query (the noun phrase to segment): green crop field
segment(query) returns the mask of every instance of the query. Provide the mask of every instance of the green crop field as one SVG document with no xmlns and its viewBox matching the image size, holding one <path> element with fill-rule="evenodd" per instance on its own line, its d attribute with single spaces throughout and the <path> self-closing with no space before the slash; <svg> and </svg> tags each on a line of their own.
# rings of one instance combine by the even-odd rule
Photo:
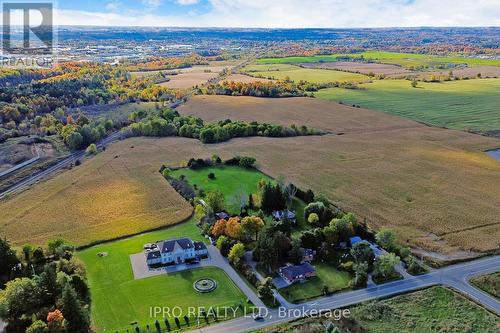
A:
<svg viewBox="0 0 500 333">
<path fill-rule="evenodd" d="M 284 64 L 273 64 L 271 65 L 261 64 L 251 65 L 244 68 L 244 70 L 247 74 L 258 77 L 268 78 L 282 80 L 288 77 L 291 80 L 296 82 L 303 81 L 307 81 L 313 83 L 343 82 L 348 81 L 362 82 L 368 80 L 367 76 L 360 74 L 340 71 L 325 69 L 315 69 L 303 68 L 296 66 Z"/>
<path fill-rule="evenodd" d="M 280 290 L 280 293 L 290 301 L 295 302 L 301 300 L 305 300 L 317 297 L 323 296 L 323 287 L 328 286 L 330 292 L 339 291 L 348 288 L 352 277 L 348 272 L 338 270 L 329 264 L 315 263 L 314 265 L 317 272 L 317 277 L 311 279 L 305 283 L 292 285 Z"/>
<path fill-rule="evenodd" d="M 399 53 L 376 51 L 366 51 L 368 52 L 345 54 L 337 54 L 316 56 L 302 57 L 267 58 L 258 59 L 256 64 L 288 64 L 312 62 L 327 62 L 338 61 L 338 57 L 362 58 L 369 59 L 376 62 L 400 65 L 407 68 L 414 67 L 434 67 L 447 64 L 465 64 L 469 66 L 500 66 L 500 60 L 476 58 L 467 58 L 459 56 L 439 56 L 420 54 Z"/>
<path fill-rule="evenodd" d="M 172 177 L 178 177 L 182 175 L 186 176 L 188 183 L 203 189 L 207 192 L 218 189 L 224 193 L 226 206 L 227 210 L 231 213 L 236 214 L 240 212 L 239 206 L 237 202 L 232 202 L 235 195 L 240 191 L 244 192 L 247 196 L 258 192 L 258 182 L 262 179 L 270 180 L 271 179 L 255 169 L 246 169 L 235 166 L 220 166 L 193 170 L 186 168 L 176 170 L 172 172 Z M 215 173 L 216 179 L 209 179 L 208 176 L 210 173 Z"/>
<path fill-rule="evenodd" d="M 490 294 L 494 296 L 498 299 L 500 299 L 500 272 L 498 272 L 491 274 L 477 277 L 471 280 L 472 284 Z"/>
<path fill-rule="evenodd" d="M 141 252 L 145 243 L 177 237 L 190 237 L 196 240 L 202 240 L 199 230 L 196 226 L 194 220 L 190 221 L 159 231 L 149 233 L 123 240 L 92 247 L 77 253 L 77 257 L 85 262 L 92 298 L 92 321 L 97 332 L 131 331 L 135 328 L 130 323 L 137 321 L 143 332 L 147 323 L 154 329 L 154 319 L 150 318 L 150 306 L 170 307 L 179 306 L 185 311 L 190 305 L 195 307 L 202 306 L 236 306 L 247 301 L 243 294 L 226 275 L 223 271 L 216 268 L 204 268 L 180 273 L 158 276 L 134 281 L 129 255 Z M 200 294 L 194 291 L 192 285 L 198 278 L 210 277 L 215 279 L 218 283 L 218 288 L 213 292 L 206 294 Z M 173 318 L 169 318 L 171 325 L 175 326 Z M 101 258 L 97 253 L 107 253 Z M 158 318 L 163 327 L 163 319 Z"/>
<path fill-rule="evenodd" d="M 404 117 L 431 125 L 462 130 L 484 131 L 500 130 L 500 96 L 498 92 L 500 88 L 500 79 L 482 79 L 480 80 L 467 80 L 437 83 L 425 83 L 419 82 L 417 88 L 412 88 L 409 81 L 403 80 L 382 80 L 367 84 L 360 85 L 360 89 L 346 89 L 334 88 L 322 90 L 316 93 L 316 97 L 327 100 L 341 101 L 345 104 L 355 104 L 365 108 L 377 110 Z"/>
<path fill-rule="evenodd" d="M 443 287 L 434 287 L 387 299 L 373 301 L 350 307 L 350 316 L 334 322 L 331 318 L 313 316 L 296 321 L 255 331 L 254 333 L 325 332 L 325 323 L 332 322 L 343 332 L 359 332 L 382 333 L 390 332 L 413 333 L 429 333 L 458 332 L 491 333 L 500 331 L 500 321 L 499 317 L 461 295 Z"/>
</svg>

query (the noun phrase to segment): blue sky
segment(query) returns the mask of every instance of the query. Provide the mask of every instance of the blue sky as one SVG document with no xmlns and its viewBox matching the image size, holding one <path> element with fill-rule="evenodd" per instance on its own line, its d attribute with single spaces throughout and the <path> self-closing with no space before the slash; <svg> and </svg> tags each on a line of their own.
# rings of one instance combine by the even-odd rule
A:
<svg viewBox="0 0 500 333">
<path fill-rule="evenodd" d="M 226 27 L 302 28 L 383 27 L 450 26 L 500 26 L 500 0 L 57 0 L 56 24 L 68 25 L 137 26 Z"/>
<path fill-rule="evenodd" d="M 144 13 L 150 13 L 154 12 L 157 15 L 188 14 L 194 11 L 198 14 L 208 13 L 211 7 L 210 3 L 206 0 L 142 0 L 82 0 L 76 1 L 60 0 L 57 2 L 60 9 L 76 10 L 83 11 L 102 10 L 110 12 L 114 12 L 133 13 L 137 14 Z"/>
</svg>

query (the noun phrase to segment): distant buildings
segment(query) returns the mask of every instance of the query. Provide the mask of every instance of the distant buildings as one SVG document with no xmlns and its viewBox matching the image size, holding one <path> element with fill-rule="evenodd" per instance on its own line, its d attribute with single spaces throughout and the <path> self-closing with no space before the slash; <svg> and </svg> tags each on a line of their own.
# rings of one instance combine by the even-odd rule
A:
<svg viewBox="0 0 500 333">
<path fill-rule="evenodd" d="M 195 261 L 208 255 L 208 250 L 203 242 L 194 242 L 188 238 L 177 238 L 179 239 L 174 239 L 162 241 L 152 244 L 146 244 L 144 247 L 147 264 L 150 266 L 157 265 L 164 265 L 179 264 L 191 261 Z"/>
</svg>

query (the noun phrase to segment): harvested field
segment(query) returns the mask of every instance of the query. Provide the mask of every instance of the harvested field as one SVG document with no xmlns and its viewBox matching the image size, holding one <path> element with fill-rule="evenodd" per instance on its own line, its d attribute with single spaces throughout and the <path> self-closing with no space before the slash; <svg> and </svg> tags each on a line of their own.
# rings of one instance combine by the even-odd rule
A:
<svg viewBox="0 0 500 333">
<path fill-rule="evenodd" d="M 247 75 L 241 74 L 233 74 L 229 75 L 225 81 L 231 82 L 230 81 L 246 83 L 257 82 L 262 82 L 267 83 L 265 82 L 269 82 L 273 81 L 265 78 L 258 78 Z"/>
<path fill-rule="evenodd" d="M 482 78 L 500 78 L 500 67 L 496 66 L 476 66 L 474 67 L 469 67 L 454 69 L 451 72 L 453 73 L 453 77 L 462 78 L 460 79 L 467 78 L 472 79 L 477 77 L 480 73 Z M 432 71 L 430 72 L 410 72 L 406 74 L 395 74 L 386 76 L 389 78 L 404 78 L 408 77 L 411 78 L 415 77 L 419 79 L 423 79 L 430 80 L 432 76 L 434 76 L 441 80 L 447 79 L 450 75 L 450 71 Z"/>
<path fill-rule="evenodd" d="M 149 155 L 147 146 L 139 147 L 135 151 L 133 142 L 123 142 L 112 146 L 105 152 L 87 161 L 80 166 L 57 176 L 7 200 L 0 202 L 0 206 L 3 211 L 0 220 L 0 234 L 6 237 L 16 245 L 21 245 L 25 243 L 42 244 L 51 239 L 61 237 L 77 245 L 85 245 L 93 242 L 110 239 L 180 222 L 190 216 L 192 209 L 190 205 L 171 188 L 158 172 L 159 164 L 150 162 L 143 154 Z M 142 152 L 138 156 L 129 152 Z"/>
<path fill-rule="evenodd" d="M 309 68 L 314 68 L 335 69 L 345 71 L 353 72 L 357 72 L 368 75 L 368 74 L 372 73 L 376 75 L 392 75 L 396 74 L 400 75 L 405 74 L 412 73 L 412 72 L 402 67 L 396 65 L 386 64 L 371 63 L 353 62 L 340 62 L 312 63 L 305 63 L 301 64 L 302 67 Z"/>
<path fill-rule="evenodd" d="M 188 68 L 187 68 L 180 70 L 180 73 L 202 73 L 206 72 L 219 73 L 223 71 L 225 69 L 230 69 L 233 67 L 231 66 L 209 65 L 205 65 L 207 66 L 195 66 Z"/>
<path fill-rule="evenodd" d="M 303 188 L 311 188 L 317 193 L 323 193 L 345 210 L 352 211 L 375 227 L 388 226 L 395 230 L 402 241 L 409 240 L 411 245 L 448 253 L 459 249 L 479 251 L 497 250 L 500 226 L 500 163 L 484 154 L 481 150 L 498 146 L 500 140 L 458 131 L 433 128 L 386 114 L 308 98 L 272 99 L 219 96 L 196 96 L 180 109 L 180 113 L 197 115 L 209 120 L 226 118 L 302 124 L 345 134 L 316 137 L 274 138 L 243 138 L 216 145 L 207 145 L 186 138 L 132 138 L 109 146 L 107 150 L 80 166 L 0 204 L 0 210 L 7 213 L 0 216 L 0 233 L 18 245 L 28 242 L 40 244 L 51 238 L 62 236 L 78 244 L 84 244 L 178 222 L 191 213 L 191 207 L 170 188 L 157 171 L 161 164 L 181 164 L 192 157 L 209 157 L 215 153 L 226 159 L 237 154 L 255 156 L 262 171 L 274 177 L 281 175 Z"/>
<path fill-rule="evenodd" d="M 297 123 L 345 134 L 275 140 L 263 138 L 247 140 L 236 140 L 214 147 L 223 152 L 231 151 L 256 156 L 263 171 L 273 176 L 284 175 L 303 187 L 324 193 L 341 207 L 369 220 L 374 227 L 388 226 L 395 229 L 403 240 L 408 239 L 413 246 L 421 246 L 433 251 L 450 252 L 460 249 L 465 250 L 484 251 L 497 249 L 500 232 L 500 164 L 482 152 L 486 148 L 499 146 L 499 140 L 457 131 L 432 128 L 411 121 L 368 110 L 349 107 L 308 98 L 278 99 L 263 99 L 246 97 L 198 96 L 180 108 L 181 113 L 195 115 L 211 121 L 229 118 L 250 121 L 254 120 L 286 124 Z"/>
<path fill-rule="evenodd" d="M 188 72 L 170 76 L 169 75 L 170 81 L 158 84 L 161 86 L 164 86 L 168 88 L 175 89 L 187 89 L 207 83 L 211 79 L 218 77 L 219 74 L 215 72 Z"/>
<path fill-rule="evenodd" d="M 204 73 L 208 72 L 215 73 L 219 73 L 226 69 L 230 69 L 234 66 L 229 63 L 224 63 L 215 62 L 208 65 L 202 65 L 176 69 L 161 70 L 149 71 L 131 72 L 131 75 L 136 78 L 142 78 L 156 75 L 160 73 L 174 74 L 177 73 Z"/>
<path fill-rule="evenodd" d="M 293 81 L 298 82 L 302 80 L 317 84 L 321 83 L 340 82 L 363 82 L 369 80 L 369 77 L 361 74 L 338 71 L 331 69 L 325 69 L 303 68 L 297 66 L 285 64 L 262 65 L 256 64 L 258 65 L 252 65 L 246 66 L 243 70 L 246 74 L 257 77 L 271 79 L 283 80 L 287 78 Z"/>
</svg>

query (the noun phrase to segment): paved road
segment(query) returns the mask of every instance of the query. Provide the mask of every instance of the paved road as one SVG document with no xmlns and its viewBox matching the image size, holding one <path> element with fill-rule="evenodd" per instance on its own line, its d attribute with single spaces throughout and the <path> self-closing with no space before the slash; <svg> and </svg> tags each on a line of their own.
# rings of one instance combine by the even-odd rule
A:
<svg viewBox="0 0 500 333">
<path fill-rule="evenodd" d="M 252 303 L 257 307 L 261 308 L 265 308 L 265 305 L 255 293 L 247 284 L 243 279 L 234 269 L 229 263 L 227 259 L 221 255 L 219 250 L 213 245 L 208 245 L 207 248 L 209 253 L 210 259 L 209 261 L 205 261 L 200 264 L 203 266 L 214 266 L 224 270 L 231 279 L 243 292 Z"/>
<path fill-rule="evenodd" d="M 435 270 L 425 275 L 414 277 L 360 290 L 337 294 L 317 300 L 297 305 L 291 305 L 286 310 L 300 313 L 311 310 L 322 311 L 341 308 L 374 299 L 396 295 L 436 285 L 443 285 L 454 289 L 467 295 L 471 295 L 476 302 L 480 303 L 495 313 L 500 314 L 500 302 L 492 297 L 472 287 L 466 283 L 471 277 L 495 272 L 500 270 L 500 255 L 497 256 L 479 259 L 471 262 L 455 265 L 441 269 Z M 288 314 L 281 316 L 279 310 L 271 310 L 265 321 L 257 322 L 248 317 L 244 317 L 236 319 L 193 331 L 200 333 L 219 333 L 224 332 L 233 333 L 246 332 L 297 319 L 296 314 Z"/>
</svg>

